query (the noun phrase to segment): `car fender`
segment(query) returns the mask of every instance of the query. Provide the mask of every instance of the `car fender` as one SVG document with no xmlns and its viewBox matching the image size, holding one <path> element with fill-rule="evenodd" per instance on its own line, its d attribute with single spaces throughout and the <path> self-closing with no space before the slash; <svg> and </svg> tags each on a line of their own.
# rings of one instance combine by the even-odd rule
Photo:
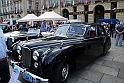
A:
<svg viewBox="0 0 124 83">
<path fill-rule="evenodd" d="M 62 60 L 66 58 L 65 54 L 64 56 L 64 51 L 68 49 L 70 46 L 65 46 L 67 47 L 57 48 L 56 48 L 51 52 L 47 55 L 44 56 L 42 60 L 42 63 L 44 63 L 44 65 L 47 65 L 53 62 L 54 63 L 56 63 L 57 61 L 57 63 L 62 61 Z"/>
</svg>

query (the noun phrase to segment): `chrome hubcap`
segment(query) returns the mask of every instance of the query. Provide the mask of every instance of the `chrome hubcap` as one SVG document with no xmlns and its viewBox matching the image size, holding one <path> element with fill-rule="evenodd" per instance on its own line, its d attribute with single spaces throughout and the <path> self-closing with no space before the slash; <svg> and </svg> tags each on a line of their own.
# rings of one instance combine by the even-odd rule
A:
<svg viewBox="0 0 124 83">
<path fill-rule="evenodd" d="M 69 68 L 68 64 L 67 63 L 65 67 L 63 67 L 62 72 L 62 81 L 66 80 L 67 76 L 68 76 Z"/>
</svg>

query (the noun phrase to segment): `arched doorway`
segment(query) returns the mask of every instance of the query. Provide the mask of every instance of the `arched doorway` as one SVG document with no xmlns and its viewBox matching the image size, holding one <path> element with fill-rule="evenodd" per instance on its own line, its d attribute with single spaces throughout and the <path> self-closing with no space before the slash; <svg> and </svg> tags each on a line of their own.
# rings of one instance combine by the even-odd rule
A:
<svg viewBox="0 0 124 83">
<path fill-rule="evenodd" d="M 104 7 L 101 5 L 97 5 L 94 9 L 94 23 L 98 22 L 98 19 L 104 19 Z"/>
<path fill-rule="evenodd" d="M 67 9 L 63 9 L 63 17 L 70 19 L 69 18 L 69 11 Z"/>
</svg>

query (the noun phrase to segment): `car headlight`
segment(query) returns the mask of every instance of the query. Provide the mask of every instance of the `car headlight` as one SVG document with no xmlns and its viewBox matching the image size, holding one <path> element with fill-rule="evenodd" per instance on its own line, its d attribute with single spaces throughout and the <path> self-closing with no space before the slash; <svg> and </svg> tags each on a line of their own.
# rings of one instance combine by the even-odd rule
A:
<svg viewBox="0 0 124 83">
<path fill-rule="evenodd" d="M 14 42 L 14 37 L 9 37 L 13 40 L 11 41 Z"/>
<path fill-rule="evenodd" d="M 36 62 L 38 60 L 39 54 L 37 51 L 34 51 L 33 54 L 33 58 Z"/>
<path fill-rule="evenodd" d="M 38 66 L 38 63 L 36 62 L 35 61 L 34 66 L 37 70 Z"/>
<path fill-rule="evenodd" d="M 21 60 L 21 55 L 20 56 L 19 54 L 18 59 Z"/>
<path fill-rule="evenodd" d="M 17 53 L 20 54 L 21 54 L 21 46 L 17 46 Z"/>
</svg>

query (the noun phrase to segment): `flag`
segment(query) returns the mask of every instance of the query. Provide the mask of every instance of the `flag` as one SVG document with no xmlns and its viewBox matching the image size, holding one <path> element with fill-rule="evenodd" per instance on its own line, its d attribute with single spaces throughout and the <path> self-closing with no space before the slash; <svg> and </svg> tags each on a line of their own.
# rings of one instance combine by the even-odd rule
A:
<svg viewBox="0 0 124 83">
<path fill-rule="evenodd" d="M 88 0 L 84 0 L 84 3 L 85 5 L 88 4 Z"/>
<path fill-rule="evenodd" d="M 44 5 L 43 4 L 42 9 L 44 9 Z"/>
<path fill-rule="evenodd" d="M 64 6 L 66 6 L 66 0 L 64 0 Z"/>
<path fill-rule="evenodd" d="M 76 0 L 72 0 L 72 5 L 75 5 L 76 4 Z"/>
<path fill-rule="evenodd" d="M 61 5 L 63 8 L 65 6 L 65 2 L 62 2 Z"/>
<path fill-rule="evenodd" d="M 72 0 L 72 5 L 74 5 L 74 0 Z"/>
<path fill-rule="evenodd" d="M 47 4 L 46 6 L 47 10 L 49 8 L 49 4 Z"/>
<path fill-rule="evenodd" d="M 53 6 L 54 7 L 57 5 L 54 3 Z"/>
</svg>

